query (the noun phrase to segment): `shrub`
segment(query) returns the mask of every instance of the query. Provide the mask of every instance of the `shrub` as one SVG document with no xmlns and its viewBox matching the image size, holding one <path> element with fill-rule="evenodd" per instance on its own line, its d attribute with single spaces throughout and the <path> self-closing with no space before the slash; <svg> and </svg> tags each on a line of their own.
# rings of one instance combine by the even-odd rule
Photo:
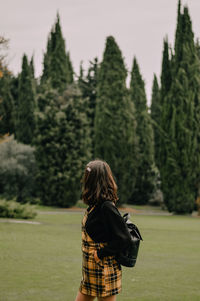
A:
<svg viewBox="0 0 200 301">
<path fill-rule="evenodd" d="M 75 206 L 78 208 L 85 208 L 83 209 L 87 208 L 87 206 L 82 200 L 78 200 Z"/>
<path fill-rule="evenodd" d="M 19 143 L 14 140 L 13 136 L 12 136 L 4 142 L 0 143 L 0 163 L 1 161 L 0 170 L 0 194 L 6 199 L 12 199 L 16 197 L 16 201 L 23 203 L 30 201 L 35 195 L 35 179 L 36 165 L 34 153 L 34 148 L 30 146 Z"/>
<path fill-rule="evenodd" d="M 36 218 L 34 217 L 38 214 L 36 212 L 31 205 L 27 204 L 21 204 L 14 201 L 0 200 L 0 217 L 7 218 L 14 218 L 25 219 L 29 219 Z"/>
</svg>

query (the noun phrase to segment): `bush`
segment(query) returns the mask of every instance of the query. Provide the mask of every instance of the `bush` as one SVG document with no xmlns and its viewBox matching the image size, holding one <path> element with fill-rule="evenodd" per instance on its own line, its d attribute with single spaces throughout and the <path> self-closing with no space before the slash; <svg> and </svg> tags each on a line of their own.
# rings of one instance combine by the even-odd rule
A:
<svg viewBox="0 0 200 301">
<path fill-rule="evenodd" d="M 160 206 L 164 209 L 165 208 L 164 205 L 163 193 L 162 192 L 160 189 L 157 189 L 152 195 L 151 199 L 148 201 L 148 205 L 149 204 L 153 206 Z"/>
<path fill-rule="evenodd" d="M 155 166 L 153 170 L 152 177 L 153 175 L 152 179 L 154 179 L 154 189 L 151 195 L 151 197 L 148 201 L 148 204 L 151 205 L 156 206 L 160 206 L 164 209 L 165 209 L 164 202 L 163 193 L 161 189 L 161 182 L 160 173 L 157 167 Z"/>
<path fill-rule="evenodd" d="M 7 218 L 13 218 L 26 219 L 30 219 L 35 218 L 35 217 L 37 214 L 34 210 L 32 206 L 28 204 L 24 204 L 24 205 L 18 203 L 14 201 L 0 200 L 0 217 Z"/>
<path fill-rule="evenodd" d="M 76 204 L 74 205 L 78 208 L 85 208 L 83 209 L 87 208 L 87 206 L 82 200 L 78 200 Z"/>
<path fill-rule="evenodd" d="M 12 199 L 16 197 L 16 201 L 23 203 L 29 202 L 35 195 L 35 181 L 36 165 L 34 153 L 34 148 L 30 146 L 19 143 L 14 140 L 13 135 L 5 141 L 0 144 L 0 163 L 1 161 L 0 170 L 0 194 L 6 199 Z"/>
</svg>

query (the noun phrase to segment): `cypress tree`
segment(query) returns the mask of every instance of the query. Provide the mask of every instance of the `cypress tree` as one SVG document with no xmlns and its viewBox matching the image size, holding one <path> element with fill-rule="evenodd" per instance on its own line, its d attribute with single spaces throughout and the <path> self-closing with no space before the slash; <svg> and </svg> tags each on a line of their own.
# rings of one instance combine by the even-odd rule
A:
<svg viewBox="0 0 200 301">
<path fill-rule="evenodd" d="M 129 199 L 134 189 L 136 179 L 138 154 L 137 147 L 136 126 L 134 106 L 129 97 L 126 86 L 126 79 L 127 73 L 122 56 L 121 52 L 113 37 L 109 36 L 106 41 L 106 46 L 103 56 L 103 60 L 101 64 L 98 77 L 97 100 L 95 118 L 95 156 L 108 162 L 116 178 L 119 190 L 120 201 L 123 203 Z"/>
<path fill-rule="evenodd" d="M 154 122 L 155 144 L 155 155 L 156 163 L 160 170 L 161 165 L 165 164 L 164 160 L 165 161 L 166 154 L 164 149 L 162 146 L 164 143 L 163 139 L 165 139 L 165 136 L 163 134 L 163 127 L 165 127 L 165 124 L 163 124 L 163 120 L 170 117 L 165 116 L 166 112 L 163 112 L 164 104 L 165 106 L 166 97 L 169 92 L 171 87 L 172 77 L 172 61 L 170 60 L 169 53 L 169 49 L 168 40 L 169 39 L 165 38 L 163 44 L 162 62 L 161 77 L 160 79 L 161 83 L 160 94 L 160 98 L 157 105 L 159 108 L 159 112 L 157 112 L 157 116 L 153 118 Z"/>
<path fill-rule="evenodd" d="M 83 65 L 83 61 L 80 62 L 79 72 L 78 83 L 81 90 L 82 91 L 82 83 L 83 85 L 84 86 L 84 72 Z M 83 86 L 83 90 L 84 88 Z"/>
<path fill-rule="evenodd" d="M 154 140 L 152 124 L 150 116 L 148 112 L 147 105 L 144 82 L 140 73 L 139 67 L 136 58 L 134 58 L 131 76 L 130 91 L 131 99 L 135 106 L 137 126 L 136 132 L 139 140 L 139 151 L 140 149 L 139 163 L 137 179 L 135 189 L 131 201 L 135 203 L 142 204 L 147 203 L 151 196 L 154 190 L 156 184 L 155 181 L 155 177 L 154 150 Z"/>
<path fill-rule="evenodd" d="M 181 0 L 178 1 L 177 18 L 177 23 L 175 37 L 175 55 L 176 67 L 176 71 L 179 66 L 179 62 L 181 62 L 182 58 L 182 54 L 183 36 L 183 27 L 182 20 L 183 22 L 183 17 L 181 13 Z"/>
<path fill-rule="evenodd" d="M 54 205 L 57 203 L 57 199 L 55 191 L 56 175 L 57 177 L 56 171 L 60 169 L 60 166 L 55 167 L 57 163 L 55 158 L 59 149 L 57 143 L 57 139 L 61 139 L 58 135 L 59 128 L 58 127 L 58 122 L 56 119 L 56 114 L 58 113 L 58 109 L 57 102 L 58 96 L 56 92 L 49 89 L 44 95 L 44 99 L 47 99 L 47 103 L 43 104 L 44 103 L 40 104 L 41 100 L 39 95 L 38 107 L 41 111 L 36 111 L 36 134 L 34 138 L 33 142 L 36 148 L 35 155 L 38 168 L 36 179 L 38 190 L 38 195 L 44 205 Z"/>
<path fill-rule="evenodd" d="M 13 97 L 11 91 L 11 87 L 12 77 L 10 73 L 6 68 L 2 73 L 2 77 L 0 79 L 0 136 L 6 134 L 10 134 L 14 133 L 14 102 Z"/>
<path fill-rule="evenodd" d="M 151 115 L 152 119 L 156 120 L 158 115 L 160 115 L 160 109 L 159 105 L 160 97 L 160 90 L 157 77 L 155 73 L 153 79 L 152 91 L 151 98 Z"/>
<path fill-rule="evenodd" d="M 154 75 L 152 88 L 151 107 L 151 116 L 153 123 L 154 137 L 154 141 L 155 159 L 156 165 L 159 166 L 159 158 L 158 154 L 160 150 L 160 146 L 161 147 L 159 142 L 160 140 L 160 131 L 161 123 L 160 125 L 161 114 L 161 110 L 160 95 L 160 90 L 157 78 L 155 74 Z"/>
<path fill-rule="evenodd" d="M 196 192 L 195 185 L 198 177 L 200 165 L 199 146 L 199 137 L 200 129 L 199 125 L 200 99 L 200 69 L 199 60 L 196 51 L 190 17 L 186 6 L 182 14 L 179 0 L 178 13 L 178 20 L 176 33 L 175 50 L 174 58 L 172 68 L 172 82 L 170 90 L 164 102 L 163 115 L 163 127 L 164 131 L 162 163 L 161 167 L 162 187 L 164 194 L 166 204 L 169 210 L 179 213 L 189 213 L 193 210 Z"/>
<path fill-rule="evenodd" d="M 30 62 L 30 70 L 33 78 L 35 78 L 35 72 L 34 63 L 34 59 L 32 55 Z"/>
<path fill-rule="evenodd" d="M 12 73 L 8 70 L 5 60 L 5 53 L 1 53 L 3 49 L 7 49 L 8 45 L 8 40 L 7 40 L 2 36 L 0 36 L 0 137 L 5 135 L 3 134 L 9 134 L 13 133 L 14 129 L 14 120 L 13 113 L 14 105 L 13 98 L 11 92 Z"/>
<path fill-rule="evenodd" d="M 197 39 L 196 43 L 195 47 L 196 46 L 197 55 L 200 61 L 200 44 L 199 39 Z"/>
<path fill-rule="evenodd" d="M 50 82 L 51 76 L 51 67 L 50 67 L 52 51 L 51 48 L 52 48 L 51 45 L 51 32 L 48 37 L 47 45 L 47 49 L 45 54 L 44 52 L 43 67 L 43 72 L 41 78 L 41 82 L 42 86 L 48 82 Z"/>
<path fill-rule="evenodd" d="M 82 94 L 84 98 L 88 98 L 88 105 L 89 105 L 88 109 L 88 113 L 87 113 L 90 126 L 90 130 L 92 145 L 92 157 L 94 157 L 94 125 L 95 113 L 97 94 L 98 71 L 99 67 L 98 60 L 99 59 L 95 58 L 94 61 L 90 61 L 90 63 L 88 71 L 87 76 L 84 76 L 84 73 L 83 68 L 81 63 L 80 68 L 80 74 L 78 82 L 79 82 L 79 86 L 82 92 Z"/>
<path fill-rule="evenodd" d="M 13 99 L 14 105 L 14 110 L 13 108 L 14 114 L 13 112 L 14 120 L 14 133 L 15 131 L 16 115 L 16 110 L 18 97 L 19 87 L 19 80 L 20 74 L 16 75 L 18 76 L 12 76 L 11 78 L 10 87 L 10 91 Z"/>
<path fill-rule="evenodd" d="M 67 53 L 67 71 L 68 69 L 67 76 L 67 83 L 72 84 L 74 80 L 73 77 L 74 77 L 74 73 L 72 64 L 69 51 Z"/>
<path fill-rule="evenodd" d="M 35 71 L 34 62 L 34 58 L 32 55 L 29 66 L 30 68 L 30 72 L 32 80 L 32 82 L 33 92 L 35 96 L 35 100 L 36 100 L 38 91 L 39 89 L 37 88 L 39 88 L 37 80 L 35 77 Z"/>
<path fill-rule="evenodd" d="M 18 97 L 16 107 L 15 133 L 17 140 L 25 144 L 31 144 L 33 138 L 35 127 L 35 119 L 34 115 L 35 105 L 35 96 L 33 84 L 33 77 L 31 67 L 29 63 L 26 55 L 24 55 L 22 61 L 22 70 L 19 79 L 19 84 Z"/>
<path fill-rule="evenodd" d="M 171 86 L 172 79 L 171 70 L 171 64 L 169 56 L 169 52 L 168 39 L 166 39 L 168 38 L 164 39 L 163 50 L 162 63 L 161 80 L 161 102 L 165 101 L 164 100 L 164 98 L 169 91 Z"/>
<path fill-rule="evenodd" d="M 43 204 L 64 207 L 69 207 L 76 203 L 80 196 L 81 192 L 81 178 L 84 165 L 91 159 L 90 150 L 90 142 L 88 122 L 85 112 L 85 108 L 87 105 L 82 97 L 80 92 L 76 85 L 68 87 L 61 98 L 55 91 L 48 95 L 49 98 L 48 103 L 44 108 L 44 112 L 39 112 L 37 115 L 37 133 L 35 142 L 36 148 L 36 156 L 39 172 L 37 176 L 37 180 L 39 189 L 39 194 Z"/>
<path fill-rule="evenodd" d="M 131 73 L 130 92 L 131 98 L 135 105 L 136 110 L 136 114 L 140 113 L 146 110 L 147 110 L 145 89 L 145 85 L 141 75 L 140 73 L 139 66 L 137 62 L 136 57 L 134 57 L 133 62 L 132 70 Z"/>
<path fill-rule="evenodd" d="M 58 99 L 58 94 L 59 94 L 57 90 L 52 88 L 49 82 L 48 82 L 41 87 L 40 85 L 37 95 L 37 111 L 42 112 L 44 113 L 46 108 L 47 107 L 52 105 L 51 102 L 55 99 L 56 102 L 54 106 L 59 108 L 58 104 L 56 100 Z"/>
<path fill-rule="evenodd" d="M 52 29 L 48 38 L 47 46 L 47 50 L 44 56 L 43 67 L 43 73 L 41 79 L 41 84 L 43 84 L 50 80 L 52 88 L 57 89 L 62 92 L 68 87 L 66 86 L 73 82 L 73 69 L 72 64 L 70 58 L 69 52 L 66 53 L 65 45 L 65 41 L 63 37 L 61 28 L 60 23 L 60 18 L 58 14 L 57 16 L 56 22 Z"/>
</svg>

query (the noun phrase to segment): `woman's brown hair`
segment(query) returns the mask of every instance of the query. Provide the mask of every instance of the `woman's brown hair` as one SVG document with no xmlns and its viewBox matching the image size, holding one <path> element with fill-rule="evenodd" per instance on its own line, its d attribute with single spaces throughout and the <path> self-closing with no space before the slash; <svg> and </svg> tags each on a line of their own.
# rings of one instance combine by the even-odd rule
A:
<svg viewBox="0 0 200 301">
<path fill-rule="evenodd" d="M 83 202 L 90 206 L 94 205 L 99 202 L 106 200 L 113 201 L 115 204 L 118 199 L 117 194 L 117 186 L 113 177 L 111 170 L 109 166 L 105 161 L 99 160 L 95 160 L 88 163 L 85 169 L 84 174 L 82 181 L 82 194 Z"/>
</svg>

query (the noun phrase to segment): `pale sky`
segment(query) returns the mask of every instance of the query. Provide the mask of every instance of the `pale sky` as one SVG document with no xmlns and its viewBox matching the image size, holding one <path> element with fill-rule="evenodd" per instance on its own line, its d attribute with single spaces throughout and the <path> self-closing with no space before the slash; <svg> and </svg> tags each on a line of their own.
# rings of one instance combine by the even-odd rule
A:
<svg viewBox="0 0 200 301">
<path fill-rule="evenodd" d="M 0 34 L 9 39 L 8 61 L 10 70 L 17 74 L 21 69 L 21 59 L 24 52 L 30 57 L 34 54 L 35 68 L 37 77 L 41 75 L 42 70 L 43 54 L 46 50 L 47 38 L 52 26 L 55 22 L 57 10 L 59 11 L 62 29 L 66 44 L 66 49 L 70 52 L 72 63 L 76 73 L 78 73 L 80 62 L 83 61 L 83 66 L 87 70 L 88 62 L 97 56 L 101 62 L 105 44 L 106 36 L 113 35 L 121 50 L 124 57 L 127 68 L 130 72 L 132 65 L 133 57 L 136 56 L 140 67 L 143 78 L 145 80 L 148 99 L 150 99 L 153 76 L 155 72 L 159 77 L 160 75 L 163 42 L 163 38 L 167 35 L 170 43 L 173 47 L 176 24 L 177 6 L 178 0 L 33 0 L 6 0 L 2 0 L 0 14 Z M 200 36 L 200 0 L 182 0 L 182 4 L 187 4 L 193 24 L 193 29 L 196 38 Z"/>
</svg>

